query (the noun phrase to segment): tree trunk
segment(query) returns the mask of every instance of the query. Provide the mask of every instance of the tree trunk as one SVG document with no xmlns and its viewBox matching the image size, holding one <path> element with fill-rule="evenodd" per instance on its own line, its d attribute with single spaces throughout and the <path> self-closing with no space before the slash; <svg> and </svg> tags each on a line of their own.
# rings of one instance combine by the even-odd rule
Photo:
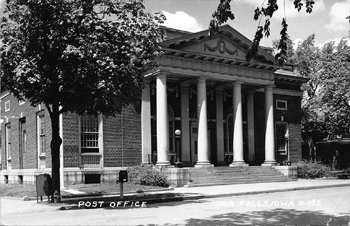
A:
<svg viewBox="0 0 350 226">
<path fill-rule="evenodd" d="M 50 146 L 51 147 L 52 165 L 52 174 L 51 172 L 52 180 L 52 187 L 54 194 L 57 190 L 58 197 L 58 200 L 56 201 L 60 202 L 60 149 L 60 145 L 62 144 L 62 140 L 59 134 L 59 116 L 60 114 L 58 105 L 52 105 L 52 111 L 50 115 L 51 121 L 52 134 L 52 138 Z M 54 198 L 52 195 L 52 199 L 54 202 Z"/>
</svg>

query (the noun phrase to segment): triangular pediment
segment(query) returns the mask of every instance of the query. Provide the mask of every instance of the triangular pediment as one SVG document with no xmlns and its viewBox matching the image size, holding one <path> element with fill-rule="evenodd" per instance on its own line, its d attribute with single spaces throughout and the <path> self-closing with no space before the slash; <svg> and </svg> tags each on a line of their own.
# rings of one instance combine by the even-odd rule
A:
<svg viewBox="0 0 350 226">
<path fill-rule="evenodd" d="M 188 52 L 202 53 L 203 54 L 216 56 L 221 57 L 226 57 L 234 59 L 243 60 L 245 60 L 245 57 L 247 52 L 241 47 L 234 43 L 224 36 L 220 34 L 220 36 L 215 37 L 198 42 L 190 42 L 186 44 L 188 45 L 179 46 L 179 50 L 182 50 Z"/>
<path fill-rule="evenodd" d="M 219 32 L 211 37 L 210 38 L 208 29 L 200 32 L 194 33 L 166 41 L 161 45 L 165 48 L 184 52 L 190 54 L 203 54 L 203 55 L 242 61 L 246 61 L 246 57 L 248 50 L 252 43 L 251 41 L 244 36 L 228 25 L 226 25 L 219 28 Z M 258 54 L 254 58 L 249 61 L 252 63 L 261 63 L 273 65 L 277 65 L 277 63 L 273 56 L 262 48 L 259 48 Z"/>
</svg>

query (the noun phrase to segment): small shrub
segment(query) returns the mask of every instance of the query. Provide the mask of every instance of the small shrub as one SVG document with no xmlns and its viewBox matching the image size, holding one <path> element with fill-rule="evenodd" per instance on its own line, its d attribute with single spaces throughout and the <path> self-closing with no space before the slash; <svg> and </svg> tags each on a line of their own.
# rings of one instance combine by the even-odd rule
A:
<svg viewBox="0 0 350 226">
<path fill-rule="evenodd" d="M 130 182 L 134 182 L 136 184 L 144 185 L 149 186 L 153 186 L 168 187 L 169 185 L 166 175 L 154 169 L 153 169 L 152 165 L 140 164 L 142 165 L 133 166 L 128 168 L 128 178 Z"/>
<path fill-rule="evenodd" d="M 167 181 L 167 177 L 162 173 L 156 170 L 152 169 L 147 169 L 149 170 L 144 171 L 141 176 L 140 179 L 140 184 L 142 185 L 153 186 L 168 187 L 169 185 Z"/>
<path fill-rule="evenodd" d="M 295 164 L 297 167 L 297 177 L 299 178 L 312 179 L 317 178 L 326 177 L 330 176 L 330 167 L 321 163 L 315 162 L 311 162 L 303 161 Z"/>
<path fill-rule="evenodd" d="M 147 165 L 143 164 L 138 165 L 129 167 L 128 166 L 127 172 L 128 170 L 128 180 L 131 182 L 136 182 L 140 180 L 140 175 L 145 171 L 148 169 L 152 169 L 152 166 Z"/>
</svg>

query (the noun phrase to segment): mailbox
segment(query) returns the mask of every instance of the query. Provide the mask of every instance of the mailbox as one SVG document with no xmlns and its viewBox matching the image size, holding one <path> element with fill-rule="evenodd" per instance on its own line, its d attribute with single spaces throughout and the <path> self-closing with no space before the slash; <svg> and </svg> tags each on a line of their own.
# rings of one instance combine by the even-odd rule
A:
<svg viewBox="0 0 350 226">
<path fill-rule="evenodd" d="M 48 198 L 49 203 L 50 201 L 49 195 L 50 197 L 53 193 L 52 186 L 52 179 L 50 175 L 45 173 L 46 174 L 41 174 L 37 176 L 36 177 L 36 184 L 37 200 L 38 203 L 38 198 L 39 196 L 42 202 L 42 196 L 47 196 Z"/>
<path fill-rule="evenodd" d="M 126 170 L 123 170 L 119 171 L 119 181 L 120 183 L 127 182 L 128 182 L 128 175 Z"/>
</svg>

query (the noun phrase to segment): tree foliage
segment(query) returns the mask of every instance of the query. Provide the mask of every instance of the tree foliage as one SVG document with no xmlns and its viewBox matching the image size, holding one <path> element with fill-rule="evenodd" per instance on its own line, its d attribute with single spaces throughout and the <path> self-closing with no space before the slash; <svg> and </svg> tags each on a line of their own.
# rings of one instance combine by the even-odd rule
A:
<svg viewBox="0 0 350 226">
<path fill-rule="evenodd" d="M 277 0 L 268 0 L 266 7 L 262 5 L 261 7 L 257 7 L 254 11 L 253 19 L 257 21 L 265 17 L 265 22 L 263 26 L 259 24 L 251 45 L 246 56 L 247 61 L 250 61 L 257 53 L 260 42 L 264 36 L 264 34 L 267 38 L 270 34 L 270 20 L 273 16 L 273 15 L 279 8 Z M 213 19 L 211 21 L 209 25 L 210 34 L 216 33 L 218 31 L 218 27 L 229 19 L 233 20 L 235 18 L 230 6 L 231 0 L 220 0 L 217 10 L 212 14 Z M 278 46 L 278 54 L 276 54 L 276 58 L 280 64 L 285 63 L 287 58 L 288 34 L 287 30 L 288 26 L 286 19 L 287 18 L 283 18 L 281 24 L 282 28 L 280 32 L 281 37 Z M 294 7 L 300 12 L 305 2 L 305 8 L 307 13 L 311 13 L 313 9 L 313 5 L 316 3 L 312 0 L 294 0 Z"/>
<path fill-rule="evenodd" d="M 102 113 L 108 116 L 116 115 L 125 106 L 139 101 L 143 87 L 143 79 L 142 72 L 155 66 L 154 59 L 162 53 L 159 44 L 165 38 L 158 28 L 165 18 L 160 14 L 149 14 L 144 11 L 143 1 L 137 0 L 124 1 L 114 0 L 7 0 L 5 12 L 8 16 L 1 18 L 0 40 L 4 43 L 0 50 L 0 63 L 3 74 L 2 81 L 8 90 L 19 99 L 27 99 L 33 106 L 44 103 L 51 117 L 52 133 L 51 145 L 53 188 L 59 191 L 59 148 L 62 142 L 59 136 L 59 115 L 64 112 L 75 112 L 79 114 L 91 114 Z"/>
<path fill-rule="evenodd" d="M 345 133 L 350 126 L 350 47 L 344 38 L 337 46 L 334 42 L 327 43 L 321 48 L 316 47 L 314 44 L 315 35 L 311 35 L 301 43 L 297 48 L 293 57 L 296 65 L 298 65 L 300 74 L 304 77 L 309 78 L 309 81 L 303 85 L 304 95 L 302 104 L 303 112 L 303 117 L 302 121 L 304 128 L 304 133 L 312 134 L 313 133 L 320 133 L 325 135 L 332 134 L 340 135 Z"/>
<path fill-rule="evenodd" d="M 289 36 L 287 36 L 285 41 L 286 45 L 286 50 L 284 54 L 285 54 L 285 63 L 291 64 L 295 64 L 295 50 L 294 52 L 293 42 Z M 279 47 L 280 41 L 278 40 L 273 40 L 272 45 L 275 52 L 275 54 L 282 54 L 279 51 Z"/>
<path fill-rule="evenodd" d="M 325 114 L 325 124 L 326 130 L 330 133 L 338 135 L 344 134 L 350 127 L 350 47 L 344 39 L 337 45 L 332 42 L 325 45 L 322 51 L 321 79 L 322 83 L 322 91 L 320 97 L 322 105 L 322 109 Z"/>
<path fill-rule="evenodd" d="M 10 91 L 18 98 L 26 98 L 34 105 L 42 103 L 57 104 L 62 107 L 61 112 L 70 111 L 81 113 L 87 112 L 92 113 L 100 111 L 108 115 L 113 115 L 125 105 L 139 100 L 143 86 L 141 73 L 145 66 L 154 67 L 153 59 L 160 54 L 160 48 L 157 44 L 162 40 L 162 36 L 159 32 L 157 22 L 161 22 L 163 18 L 159 15 L 154 16 L 145 12 L 142 2 L 134 0 L 130 1 L 97 0 L 79 1 L 72 0 L 64 1 L 28 1 L 8 1 L 7 6 L 8 18 L 3 17 L 1 24 L 1 35 L 4 45 L 1 50 L 1 62 L 4 73 L 4 81 Z"/>
</svg>

